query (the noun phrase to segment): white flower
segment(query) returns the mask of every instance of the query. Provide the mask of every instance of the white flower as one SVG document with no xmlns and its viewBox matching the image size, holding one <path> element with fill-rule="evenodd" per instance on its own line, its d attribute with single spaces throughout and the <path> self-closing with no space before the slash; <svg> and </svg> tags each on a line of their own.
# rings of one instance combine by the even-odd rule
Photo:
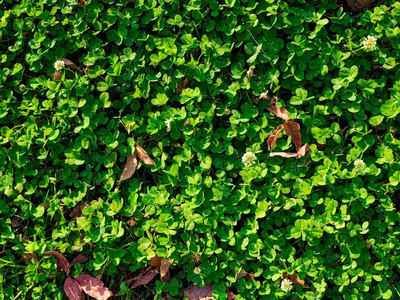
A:
<svg viewBox="0 0 400 300">
<path fill-rule="evenodd" d="M 201 269 L 199 267 L 195 267 L 194 269 L 194 273 L 198 275 L 199 274 L 201 273 Z"/>
<path fill-rule="evenodd" d="M 254 153 L 250 152 L 246 152 L 242 157 L 242 161 L 245 166 L 250 166 L 254 164 L 255 164 L 256 159 L 256 155 Z"/>
<path fill-rule="evenodd" d="M 171 130 L 170 125 L 171 120 L 172 122 L 172 118 L 165 120 L 166 126 L 166 130 L 169 132 Z"/>
<path fill-rule="evenodd" d="M 367 36 L 367 38 L 364 38 L 363 42 L 362 40 L 362 48 L 367 51 L 371 51 L 376 49 L 377 39 L 376 37 L 372 36 Z"/>
<path fill-rule="evenodd" d="M 364 160 L 359 159 L 355 161 L 354 164 L 355 169 L 358 171 L 364 170 L 366 165 L 365 164 L 363 161 Z"/>
<path fill-rule="evenodd" d="M 20 91 L 24 91 L 26 88 L 27 87 L 23 84 L 20 84 L 19 87 Z"/>
<path fill-rule="evenodd" d="M 59 71 L 64 68 L 65 64 L 64 61 L 60 60 L 59 60 L 55 62 L 54 66 L 57 71 Z"/>
<path fill-rule="evenodd" d="M 281 283 L 281 289 L 286 292 L 291 290 L 293 288 L 292 281 L 288 279 L 284 279 Z"/>
</svg>

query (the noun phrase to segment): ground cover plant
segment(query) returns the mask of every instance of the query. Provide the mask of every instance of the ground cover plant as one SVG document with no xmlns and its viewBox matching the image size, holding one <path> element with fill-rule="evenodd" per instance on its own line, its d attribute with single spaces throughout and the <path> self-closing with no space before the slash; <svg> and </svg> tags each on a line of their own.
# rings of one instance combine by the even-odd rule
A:
<svg viewBox="0 0 400 300">
<path fill-rule="evenodd" d="M 0 1 L 0 299 L 374 299 L 400 299 L 400 142 L 399 138 L 400 104 L 400 3 L 392 0 L 369 3 L 365 1 L 289 0 L 78 0 Z"/>
</svg>

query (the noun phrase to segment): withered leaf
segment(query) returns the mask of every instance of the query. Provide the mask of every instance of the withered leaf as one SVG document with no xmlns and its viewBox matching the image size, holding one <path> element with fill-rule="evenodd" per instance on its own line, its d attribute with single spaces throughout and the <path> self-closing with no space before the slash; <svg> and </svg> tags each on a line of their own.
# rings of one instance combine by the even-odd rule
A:
<svg viewBox="0 0 400 300">
<path fill-rule="evenodd" d="M 284 158 L 298 158 L 299 154 L 297 153 L 280 152 L 271 152 L 270 155 L 271 157 L 276 156 L 280 156 Z"/>
<path fill-rule="evenodd" d="M 347 1 L 349 5 L 353 10 L 358 12 L 362 12 L 364 8 L 368 8 L 372 6 L 376 1 L 377 0 L 347 0 Z"/>
<path fill-rule="evenodd" d="M 292 140 L 294 143 L 296 147 L 296 151 L 299 152 L 300 149 L 302 144 L 300 129 L 300 125 L 298 123 L 290 121 L 287 121 L 284 126 L 285 126 L 285 130 L 288 135 L 291 136 Z"/>
<path fill-rule="evenodd" d="M 298 272 L 295 272 L 291 275 L 285 272 L 283 275 L 283 276 L 286 280 L 287 278 L 291 280 L 294 283 L 292 284 L 298 285 L 298 284 L 303 286 L 304 287 L 308 287 L 304 280 L 300 279 L 297 273 Z"/>
<path fill-rule="evenodd" d="M 73 209 L 71 213 L 70 212 L 70 217 L 74 219 L 78 219 L 77 218 L 82 216 L 82 211 L 85 207 L 86 208 L 90 206 L 86 203 L 78 203 Z"/>
<path fill-rule="evenodd" d="M 298 152 L 299 157 L 301 157 L 305 156 L 308 151 L 309 151 L 310 147 L 307 143 L 303 145 Z"/>
<path fill-rule="evenodd" d="M 151 266 L 157 269 L 159 269 L 160 268 L 162 259 L 159 256 L 155 255 L 155 256 L 151 258 L 150 263 Z"/>
<path fill-rule="evenodd" d="M 170 275 L 169 268 L 171 264 L 172 264 L 174 260 L 172 259 L 163 259 L 161 260 L 160 273 L 160 280 L 164 282 L 168 282 L 170 279 Z"/>
<path fill-rule="evenodd" d="M 272 151 L 275 145 L 279 135 L 281 131 L 282 131 L 284 127 L 283 125 L 279 125 L 276 130 L 275 132 L 271 132 L 268 137 L 267 142 L 268 148 L 271 152 Z"/>
<path fill-rule="evenodd" d="M 133 289 L 141 285 L 144 285 L 148 283 L 154 278 L 157 273 L 157 270 L 153 269 L 152 269 L 148 271 L 148 272 L 140 274 L 134 278 L 132 279 L 134 280 L 129 281 L 128 285 Z M 131 281 L 135 282 L 131 285 L 129 285 L 133 282 Z"/>
<path fill-rule="evenodd" d="M 104 283 L 101 281 L 91 276 L 87 275 L 80 275 L 76 277 L 76 278 L 85 293 L 94 298 L 98 300 L 106 300 L 113 295 L 112 294 L 112 293 L 108 288 L 104 287 Z"/>
<path fill-rule="evenodd" d="M 192 285 L 189 289 L 184 292 L 184 296 L 188 298 L 190 299 L 188 300 L 214 300 L 216 299 L 212 296 L 213 290 L 213 288 L 211 284 L 208 285 L 204 287 L 201 287 L 197 285 Z M 236 295 L 228 290 L 227 291 L 227 300 L 231 300 L 235 298 L 237 296 Z"/>
<path fill-rule="evenodd" d="M 61 58 L 62 61 L 64 61 L 65 65 L 72 67 L 74 69 L 79 70 L 76 64 L 74 63 L 70 60 L 66 58 Z"/>
<path fill-rule="evenodd" d="M 270 106 L 266 108 L 273 113 L 278 117 L 286 121 L 288 121 L 289 117 L 288 119 L 289 112 L 284 108 L 278 107 L 274 105 Z"/>
<path fill-rule="evenodd" d="M 53 251 L 47 251 L 42 254 L 51 255 L 55 257 L 56 257 L 57 263 L 58 266 L 65 271 L 65 272 L 68 276 L 70 272 L 69 268 L 69 264 L 66 258 L 61 254 L 57 252 Z"/>
<path fill-rule="evenodd" d="M 23 253 L 21 256 L 22 261 L 27 264 L 29 264 L 30 261 L 33 260 L 36 262 L 40 261 L 39 260 L 39 258 L 37 254 L 33 253 Z"/>
<path fill-rule="evenodd" d="M 138 161 L 137 160 L 136 150 L 134 155 L 130 154 L 127 159 L 124 169 L 119 180 L 119 182 L 131 178 L 132 176 L 135 172 L 137 165 Z"/>
<path fill-rule="evenodd" d="M 70 266 L 72 266 L 78 263 L 84 263 L 90 258 L 87 256 L 82 254 L 78 254 L 76 258 L 70 263 Z"/>
<path fill-rule="evenodd" d="M 137 143 L 135 143 L 135 152 L 139 157 L 140 160 L 144 162 L 144 163 L 148 165 L 152 165 L 156 166 L 155 162 L 149 157 L 144 149 Z"/>
<path fill-rule="evenodd" d="M 65 281 L 64 284 L 64 290 L 66 294 L 70 300 L 85 300 L 85 298 L 81 285 L 74 279 L 68 277 Z"/>
</svg>

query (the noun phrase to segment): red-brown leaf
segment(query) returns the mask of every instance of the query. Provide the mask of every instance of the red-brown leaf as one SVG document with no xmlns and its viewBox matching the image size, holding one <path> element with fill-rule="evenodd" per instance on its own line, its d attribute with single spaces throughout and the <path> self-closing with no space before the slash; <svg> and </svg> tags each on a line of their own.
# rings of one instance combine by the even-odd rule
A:
<svg viewBox="0 0 400 300">
<path fill-rule="evenodd" d="M 296 151 L 299 152 L 302 144 L 300 129 L 300 125 L 299 124 L 295 122 L 287 121 L 284 126 L 285 126 L 285 130 L 288 135 L 291 136 L 292 140 L 294 143 L 296 147 Z"/>
<path fill-rule="evenodd" d="M 130 287 L 133 289 L 141 285 L 144 285 L 148 283 L 154 278 L 157 273 L 157 270 L 151 269 L 153 270 L 149 270 L 148 272 L 144 274 L 139 274 L 142 276 L 137 276 L 134 278 L 134 282 Z M 131 280 L 130 284 L 132 282 Z"/>
<path fill-rule="evenodd" d="M 70 60 L 66 58 L 61 58 L 61 60 L 63 60 L 65 64 L 66 65 L 72 67 L 74 69 L 79 70 L 75 63 L 74 63 Z"/>
<path fill-rule="evenodd" d="M 294 283 L 292 284 L 298 285 L 302 285 L 304 287 L 308 287 L 304 280 L 300 279 L 296 271 L 291 275 L 287 274 L 289 273 L 284 273 L 283 276 L 286 280 L 288 278 Z"/>
<path fill-rule="evenodd" d="M 82 289 L 79 283 L 74 279 L 68 277 L 65 281 L 64 284 L 64 290 L 66 294 L 70 300 L 85 300 L 85 297 Z"/>
<path fill-rule="evenodd" d="M 213 288 L 211 284 L 208 285 L 204 287 L 201 287 L 197 285 L 192 285 L 189 289 L 184 292 L 184 296 L 188 298 L 190 299 L 188 300 L 214 300 L 216 299 L 212 296 L 213 290 Z M 231 300 L 235 298 L 237 296 L 236 295 L 228 290 L 227 291 L 227 300 Z"/>
<path fill-rule="evenodd" d="M 136 151 L 134 155 L 130 154 L 127 159 L 126 164 L 124 168 L 123 172 L 119 180 L 120 181 L 128 179 L 132 177 L 132 176 L 135 172 L 137 165 L 138 162 L 136 153 Z"/>
<path fill-rule="evenodd" d="M 279 125 L 276 130 L 275 132 L 271 132 L 268 137 L 267 142 L 268 148 L 271 152 L 272 151 L 275 145 L 279 135 L 281 131 L 282 131 L 284 127 L 283 125 Z"/>
<path fill-rule="evenodd" d="M 104 287 L 104 283 L 101 281 L 91 276 L 87 275 L 80 275 L 75 279 L 78 281 L 82 288 L 85 293 L 94 298 L 98 300 L 105 300 L 112 296 L 112 293 L 108 288 Z"/>
<path fill-rule="evenodd" d="M 57 265 L 66 272 L 66 273 L 68 276 L 70 272 L 69 268 L 69 264 L 66 258 L 61 254 L 57 252 L 53 251 L 46 251 L 48 252 L 44 252 L 43 254 L 55 256 L 57 260 Z"/>
<path fill-rule="evenodd" d="M 278 107 L 274 105 L 270 106 L 266 108 L 273 113 L 278 117 L 286 121 L 290 118 L 288 118 L 289 112 L 284 108 Z"/>
<path fill-rule="evenodd" d="M 140 160 L 144 162 L 144 163 L 148 165 L 152 165 L 156 166 L 155 162 L 149 157 L 144 149 L 137 143 L 135 143 L 135 148 L 136 152 L 139 157 Z"/>
<path fill-rule="evenodd" d="M 159 269 L 161 266 L 161 261 L 162 259 L 158 256 L 155 253 L 155 256 L 151 258 L 150 263 L 151 266 L 157 269 Z"/>
<path fill-rule="evenodd" d="M 160 280 L 164 282 L 168 282 L 170 279 L 170 275 L 169 268 L 171 264 L 172 264 L 174 260 L 172 259 L 163 259 L 161 260 L 160 273 Z"/>
<path fill-rule="evenodd" d="M 21 259 L 22 259 L 24 263 L 29 264 L 30 261 L 33 260 L 36 262 L 40 261 L 39 260 L 39 258 L 37 254 L 33 253 L 24 253 L 21 255 Z"/>
<path fill-rule="evenodd" d="M 70 266 L 72 266 L 78 263 L 84 263 L 90 258 L 87 256 L 82 254 L 78 254 L 76 258 L 70 263 Z"/>
</svg>

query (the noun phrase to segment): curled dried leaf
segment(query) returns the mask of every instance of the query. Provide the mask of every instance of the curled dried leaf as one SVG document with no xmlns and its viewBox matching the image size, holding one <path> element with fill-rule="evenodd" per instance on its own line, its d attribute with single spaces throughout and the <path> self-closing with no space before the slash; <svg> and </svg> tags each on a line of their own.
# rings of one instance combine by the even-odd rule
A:
<svg viewBox="0 0 400 300">
<path fill-rule="evenodd" d="M 283 129 L 284 127 L 283 125 L 279 125 L 276 130 L 275 132 L 271 132 L 268 137 L 267 142 L 268 148 L 271 152 L 272 151 L 275 145 L 279 135 Z"/>
<path fill-rule="evenodd" d="M 85 297 L 81 286 L 78 281 L 77 281 L 74 279 L 68 277 L 65 281 L 64 284 L 64 290 L 66 294 L 70 300 L 85 300 Z"/>
<path fill-rule="evenodd" d="M 150 263 L 150 265 L 154 268 L 158 269 L 160 268 L 162 259 L 159 256 L 155 255 L 155 256 L 151 258 Z"/>
<path fill-rule="evenodd" d="M 69 268 L 69 264 L 66 258 L 61 254 L 57 252 L 53 251 L 47 251 L 42 254 L 51 255 L 55 257 L 56 257 L 57 263 L 58 266 L 65 271 L 65 272 L 68 276 L 70 272 Z"/>
<path fill-rule="evenodd" d="M 137 160 L 136 150 L 134 154 L 135 155 L 130 154 L 127 159 L 124 169 L 119 180 L 119 182 L 131 178 L 132 176 L 135 172 L 137 165 L 138 161 Z"/>
<path fill-rule="evenodd" d="M 160 273 L 160 277 L 161 281 L 166 282 L 168 282 L 170 278 L 170 274 L 169 270 L 170 264 L 171 266 L 174 260 L 172 259 L 163 259 L 161 260 Z"/>
<path fill-rule="evenodd" d="M 113 295 L 112 294 L 112 293 L 108 288 L 104 287 L 104 283 L 101 281 L 91 276 L 87 275 L 80 275 L 76 277 L 76 279 L 79 283 L 85 293 L 92 297 L 93 297 L 98 300 L 106 300 Z"/>
<path fill-rule="evenodd" d="M 297 158 L 299 154 L 297 153 L 280 152 L 271 152 L 270 155 L 271 157 L 276 156 L 280 156 L 284 158 Z"/>
<path fill-rule="evenodd" d="M 61 58 L 62 61 L 64 61 L 65 65 L 72 67 L 74 69 L 79 70 L 76 64 L 74 63 L 70 60 L 66 58 Z"/>
<path fill-rule="evenodd" d="M 89 258 L 88 256 L 82 254 L 78 254 L 76 258 L 70 263 L 70 266 L 72 266 L 79 263 L 81 264 L 86 262 Z"/>
<path fill-rule="evenodd" d="M 289 117 L 288 119 L 289 112 L 284 108 L 278 107 L 274 105 L 267 107 L 268 110 L 273 113 L 278 117 L 286 121 L 288 121 Z"/>
<path fill-rule="evenodd" d="M 351 8 L 355 11 L 360 12 L 362 12 L 364 8 L 368 8 L 372 6 L 376 1 L 377 0 L 346 0 Z"/>
<path fill-rule="evenodd" d="M 304 280 L 300 279 L 296 271 L 291 275 L 287 274 L 289 273 L 284 273 L 283 276 L 285 279 L 289 279 L 294 283 L 292 284 L 298 285 L 302 285 L 304 287 L 308 287 Z"/>
<path fill-rule="evenodd" d="M 157 270 L 153 269 L 150 270 L 142 273 L 132 279 L 128 281 L 128 286 L 129 286 L 133 289 L 141 285 L 144 285 L 148 283 L 154 278 L 157 273 Z"/>
<path fill-rule="evenodd" d="M 299 157 L 301 157 L 305 156 L 308 151 L 309 151 L 310 147 L 307 143 L 305 144 L 299 149 L 298 153 Z"/>
<path fill-rule="evenodd" d="M 211 284 L 208 285 L 204 287 L 201 287 L 197 285 L 192 285 L 189 289 L 184 292 L 184 296 L 188 298 L 190 299 L 188 300 L 215 300 L 215 299 L 212 295 L 213 291 L 213 288 Z M 235 298 L 236 296 L 235 294 L 228 290 L 227 291 L 227 300 L 231 300 Z"/>
<path fill-rule="evenodd" d="M 144 162 L 144 163 L 148 165 L 152 165 L 156 166 L 155 162 L 149 157 L 144 149 L 137 143 L 135 143 L 135 152 L 139 157 L 140 160 Z"/>
<path fill-rule="evenodd" d="M 299 152 L 300 149 L 302 144 L 300 129 L 300 125 L 298 123 L 290 121 L 287 121 L 284 126 L 286 132 L 290 137 L 291 135 L 292 140 L 294 143 L 296 147 L 296 151 Z"/>
<path fill-rule="evenodd" d="M 21 256 L 22 261 L 27 264 L 29 264 L 30 261 L 33 260 L 36 262 L 40 261 L 39 260 L 39 258 L 37 254 L 33 253 L 23 253 Z"/>
</svg>

